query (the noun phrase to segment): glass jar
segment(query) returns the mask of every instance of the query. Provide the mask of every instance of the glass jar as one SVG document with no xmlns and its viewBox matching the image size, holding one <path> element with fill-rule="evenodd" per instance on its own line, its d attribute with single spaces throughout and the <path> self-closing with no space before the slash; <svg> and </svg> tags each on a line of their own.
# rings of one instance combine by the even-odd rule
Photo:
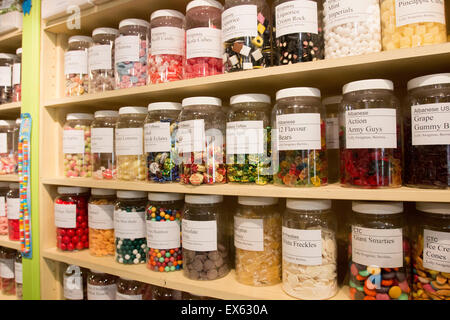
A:
<svg viewBox="0 0 450 320">
<path fill-rule="evenodd" d="M 117 178 L 116 158 L 114 141 L 116 124 L 118 119 L 118 112 L 109 110 L 95 111 L 95 119 L 91 125 L 92 156 L 93 170 L 93 175 L 94 179 L 100 179 L 111 180 Z"/>
<path fill-rule="evenodd" d="M 0 53 L 0 104 L 3 104 L 12 102 L 12 90 L 13 92 L 12 83 L 12 71 L 16 56 L 12 54 Z"/>
<path fill-rule="evenodd" d="M 145 214 L 147 193 L 139 191 L 117 191 L 117 201 L 115 205 L 114 212 L 115 245 L 116 251 L 116 261 L 123 264 L 137 264 L 146 262 L 147 249 L 146 238 L 146 231 Z"/>
<path fill-rule="evenodd" d="M 379 0 L 347 1 L 349 0 L 325 0 L 323 4 L 324 10 L 324 25 L 325 57 L 326 59 L 365 54 L 381 51 L 381 38 L 380 9 Z"/>
<path fill-rule="evenodd" d="M 182 292 L 180 291 L 168 288 L 156 286 L 152 286 L 152 300 L 181 300 L 182 298 Z"/>
<path fill-rule="evenodd" d="M 129 279 L 123 278 L 118 278 L 117 283 L 116 300 L 143 300 L 143 295 L 145 287 L 145 284 L 141 282 Z"/>
<path fill-rule="evenodd" d="M 7 206 L 8 228 L 8 232 L 9 240 L 14 241 L 20 241 L 20 228 L 19 224 L 20 216 L 20 183 L 10 183 L 9 186 L 10 190 L 6 196 Z"/>
<path fill-rule="evenodd" d="M 150 25 L 147 21 L 139 19 L 125 19 L 120 22 L 119 27 L 120 36 L 115 39 L 115 73 L 116 89 L 128 88 L 132 87 L 143 86 L 147 84 L 148 68 L 149 29 Z"/>
<path fill-rule="evenodd" d="M 412 262 L 412 300 L 444 300 L 449 299 L 450 295 L 449 287 L 450 261 L 450 246 L 448 241 L 450 234 L 450 203 L 436 203 L 416 202 L 416 215 L 412 230 L 412 250 L 411 254 Z"/>
<path fill-rule="evenodd" d="M 339 147 L 339 106 L 342 100 L 342 96 L 332 96 L 326 98 L 322 100 L 322 103 L 325 108 L 326 112 L 326 143 L 328 162 L 328 183 L 335 183 L 339 181 L 340 174 Z"/>
<path fill-rule="evenodd" d="M 197 280 L 215 280 L 226 276 L 231 269 L 230 262 L 230 240 L 226 236 L 227 229 L 230 222 L 229 217 L 223 210 L 223 196 L 219 195 L 185 195 L 185 205 L 182 217 L 182 240 L 184 264 L 183 267 L 185 276 L 190 279 Z"/>
<path fill-rule="evenodd" d="M 57 247 L 63 251 L 69 251 L 80 250 L 89 248 L 88 208 L 89 188 L 73 187 L 59 187 L 57 189 L 59 196 L 56 197 L 54 207 L 54 214 L 57 237 Z"/>
<path fill-rule="evenodd" d="M 283 290 L 291 296 L 305 300 L 328 299 L 334 296 L 338 292 L 337 273 L 337 252 L 336 235 L 337 223 L 334 215 L 331 210 L 331 200 L 311 200 L 287 199 L 282 225 L 283 279 Z"/>
<path fill-rule="evenodd" d="M 16 51 L 16 59 L 13 66 L 12 79 L 13 90 L 12 93 L 12 102 L 20 102 L 21 100 L 21 76 L 22 54 L 22 48 L 18 48 Z"/>
<path fill-rule="evenodd" d="M 147 162 L 148 180 L 159 183 L 170 182 L 179 182 L 179 170 L 177 156 L 175 149 L 175 136 L 177 124 L 177 120 L 180 114 L 181 104 L 173 102 L 159 102 L 157 103 L 152 103 L 148 105 L 148 114 L 144 126 L 144 143 Z"/>
<path fill-rule="evenodd" d="M 211 0 L 194 0 L 189 2 L 186 8 L 186 60 L 184 68 L 184 78 L 187 79 L 212 75 L 223 74 L 223 48 L 222 43 L 221 16 L 223 8 L 219 1 Z"/>
<path fill-rule="evenodd" d="M 13 174 L 17 174 L 18 170 L 18 140 L 19 136 L 17 127 L 15 121 L 11 120 L 0 120 L 0 175 Z"/>
<path fill-rule="evenodd" d="M 71 36 L 68 41 L 68 48 L 64 56 L 64 73 L 66 78 L 65 91 L 67 96 L 80 96 L 89 92 L 89 83 L 88 60 L 88 49 L 93 42 L 91 37 L 85 36 Z"/>
<path fill-rule="evenodd" d="M 185 57 L 185 39 L 184 16 L 181 12 L 174 10 L 157 10 L 151 14 L 151 47 L 149 57 L 149 77 L 148 82 L 153 84 L 174 81 L 183 79 L 183 61 Z"/>
<path fill-rule="evenodd" d="M 7 235 L 8 233 L 8 228 L 7 207 L 7 202 L 6 197 L 10 189 L 9 188 L 9 183 L 7 182 L 0 182 L 0 235 Z"/>
<path fill-rule="evenodd" d="M 277 207 L 278 198 L 242 197 L 241 195 L 238 199 L 239 204 L 234 215 L 234 245 L 236 249 L 235 260 L 236 277 L 239 282 L 247 285 L 256 286 L 267 286 L 276 284 L 281 281 L 281 213 Z"/>
<path fill-rule="evenodd" d="M 88 271 L 85 269 L 75 265 L 69 265 L 65 271 L 63 278 L 63 282 L 64 298 L 67 300 L 87 300 L 87 281 Z"/>
<path fill-rule="evenodd" d="M 231 109 L 227 115 L 226 147 L 227 155 L 227 177 L 229 182 L 246 183 L 254 183 L 258 185 L 264 185 L 272 182 L 271 157 L 271 132 L 272 128 L 270 119 L 271 115 L 271 101 L 270 96 L 262 94 L 243 94 L 230 97 L 230 105 Z"/>
<path fill-rule="evenodd" d="M 135 181 L 145 181 L 147 176 L 146 169 L 146 162 L 143 150 L 143 131 L 144 123 L 147 113 L 147 109 L 144 107 L 123 107 L 119 109 L 119 117 L 116 124 L 115 141 L 115 149 L 117 158 L 118 176 L 118 180 Z"/>
<path fill-rule="evenodd" d="M 340 166 L 341 182 L 342 186 L 365 188 L 377 188 L 400 187 L 402 183 L 402 171 L 401 162 L 402 156 L 400 127 L 400 112 L 399 101 L 393 93 L 394 85 L 390 80 L 378 79 L 370 79 L 347 83 L 343 89 L 343 100 L 339 108 L 340 116 Z"/>
<path fill-rule="evenodd" d="M 114 222 L 114 211 L 116 196 L 116 191 L 112 189 L 99 189 L 93 188 L 91 191 L 91 196 L 88 203 L 88 214 L 89 236 L 89 252 L 95 256 L 103 256 L 114 255 L 115 251 Z"/>
<path fill-rule="evenodd" d="M 381 11 L 382 42 L 384 51 L 393 49 L 414 47 L 447 42 L 445 14 L 444 1 L 412 1 L 380 0 Z"/>
<path fill-rule="evenodd" d="M 410 252 L 406 221 L 402 202 L 388 202 L 352 201 L 352 215 L 350 219 L 351 227 L 351 236 L 349 246 L 350 259 L 349 264 L 349 277 L 350 296 L 352 300 L 408 300 L 410 291 L 409 282 Z"/>
<path fill-rule="evenodd" d="M 322 25 L 322 14 L 323 10 L 321 1 L 314 0 L 310 1 L 300 0 L 276 0 L 274 3 L 273 15 L 274 19 L 274 27 L 275 31 L 273 35 L 274 39 L 274 65 L 284 65 L 302 62 L 314 61 L 324 59 L 324 43 Z"/>
<path fill-rule="evenodd" d="M 448 120 L 450 116 L 450 73 L 443 73 L 414 78 L 408 82 L 408 106 L 410 110 L 406 111 L 404 119 L 405 149 L 405 184 L 412 187 L 427 188 L 446 189 L 450 188 L 450 131 L 449 133 L 450 125 Z"/>
<path fill-rule="evenodd" d="M 15 11 L 22 12 L 22 1 L 16 0 L 0 0 L 0 15 L 6 14 L 6 13 Z"/>
<path fill-rule="evenodd" d="M 16 250 L 4 247 L 0 247 L 0 271 L 1 293 L 4 295 L 16 295 L 15 288 L 15 276 L 14 269 Z"/>
<path fill-rule="evenodd" d="M 149 192 L 148 197 L 149 201 L 146 208 L 146 215 L 147 245 L 149 249 L 147 260 L 149 269 L 154 271 L 165 272 L 180 270 L 182 266 L 181 229 L 181 218 L 184 201 L 184 194 L 172 193 L 157 193 Z"/>
<path fill-rule="evenodd" d="M 281 89 L 276 95 L 277 101 L 272 114 L 273 127 L 278 131 L 278 138 L 275 142 L 274 163 L 275 172 L 274 179 L 274 184 L 294 187 L 316 187 L 328 185 L 328 166 L 326 150 L 326 138 L 325 109 L 321 103 L 320 89 L 304 87 Z"/>
<path fill-rule="evenodd" d="M 270 13 L 270 8 L 265 0 L 225 0 L 224 10 L 222 14 L 222 40 L 224 43 L 225 53 L 223 57 L 224 69 L 226 73 L 238 71 L 268 67 L 272 66 L 272 48 L 271 43 L 272 23 Z"/>
<path fill-rule="evenodd" d="M 23 285 L 23 281 L 22 254 L 18 251 L 16 251 L 14 267 L 15 277 L 15 286 L 16 296 L 18 300 L 23 300 L 23 291 L 22 289 Z"/>
<path fill-rule="evenodd" d="M 93 114 L 83 113 L 71 113 L 66 116 L 66 122 L 63 129 L 63 142 L 64 164 L 64 176 L 69 178 L 82 177 L 92 177 L 92 166 L 91 143 L 91 124 L 94 119 Z"/>
<path fill-rule="evenodd" d="M 87 294 L 88 300 L 116 300 L 117 283 L 117 277 L 115 276 L 98 271 L 93 270 L 89 270 L 87 282 Z"/>
</svg>

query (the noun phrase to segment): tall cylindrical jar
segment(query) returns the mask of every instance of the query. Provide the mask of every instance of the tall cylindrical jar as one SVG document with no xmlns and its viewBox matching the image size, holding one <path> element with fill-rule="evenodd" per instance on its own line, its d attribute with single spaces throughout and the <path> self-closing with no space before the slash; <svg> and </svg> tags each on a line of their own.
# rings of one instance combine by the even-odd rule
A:
<svg viewBox="0 0 450 320">
<path fill-rule="evenodd" d="M 230 105 L 231 109 L 227 115 L 226 147 L 227 157 L 227 176 L 229 182 L 244 183 L 254 183 L 258 185 L 264 185 L 272 182 L 271 157 L 272 148 L 271 133 L 272 133 L 271 120 L 271 101 L 270 96 L 263 94 L 242 94 L 230 97 Z"/>
<path fill-rule="evenodd" d="M 8 230 L 9 240 L 16 241 L 20 241 L 20 228 L 19 224 L 20 216 L 20 183 L 13 183 L 9 184 L 10 190 L 6 196 L 7 206 Z"/>
<path fill-rule="evenodd" d="M 183 79 L 183 66 L 185 55 L 185 39 L 184 16 L 181 12 L 174 10 L 157 10 L 151 14 L 151 45 L 149 57 L 149 77 L 148 82 L 153 84 L 174 81 Z"/>
<path fill-rule="evenodd" d="M 143 300 L 143 296 L 145 288 L 145 284 L 141 282 L 121 277 L 117 281 L 116 300 Z"/>
<path fill-rule="evenodd" d="M 272 48 L 271 41 L 272 25 L 270 8 L 265 0 L 226 0 L 222 17 L 222 40 L 224 44 L 225 52 L 223 57 L 224 69 L 225 73 L 253 69 L 258 69 L 271 66 L 272 62 Z"/>
<path fill-rule="evenodd" d="M 184 78 L 188 79 L 193 78 L 219 74 L 223 73 L 223 52 L 221 22 L 221 15 L 224 7 L 217 0 L 194 0 L 189 2 L 186 8 L 186 59 L 184 69 Z"/>
<path fill-rule="evenodd" d="M 117 284 L 117 277 L 109 274 L 94 270 L 89 270 L 87 282 L 87 294 L 88 300 L 116 300 Z"/>
<path fill-rule="evenodd" d="M 0 235 L 7 235 L 8 233 L 8 228 L 7 207 L 7 202 L 6 197 L 10 189 L 9 188 L 9 183 L 7 182 L 0 182 Z"/>
<path fill-rule="evenodd" d="M 325 109 L 321 103 L 321 94 L 319 89 L 306 87 L 298 87 L 279 90 L 276 95 L 277 101 L 272 113 L 273 126 L 277 133 L 273 154 L 275 172 L 274 173 L 274 184 L 294 187 L 316 187 L 328 185 L 328 167 L 326 151 L 326 138 Z"/>
<path fill-rule="evenodd" d="M 18 167 L 18 140 L 19 136 L 17 127 L 15 121 L 11 120 L 0 120 L 0 175 L 13 174 L 17 173 Z"/>
<path fill-rule="evenodd" d="M 328 183 L 335 183 L 339 181 L 340 176 L 339 145 L 339 106 L 342 100 L 342 96 L 331 96 L 333 97 L 328 97 L 322 100 L 322 103 L 325 108 L 326 112 L 326 142 L 328 162 Z"/>
<path fill-rule="evenodd" d="M 21 100 L 21 92 L 22 72 L 21 74 L 22 68 L 21 69 L 22 63 L 22 48 L 18 48 L 16 51 L 16 59 L 13 66 L 12 79 L 13 90 L 12 95 L 12 102 L 20 102 Z"/>
<path fill-rule="evenodd" d="M 450 188 L 450 120 L 450 88 L 450 73 L 443 73 L 414 78 L 408 82 L 408 110 L 405 111 L 404 124 L 405 148 L 405 182 L 408 186 L 426 188 L 446 189 Z"/>
<path fill-rule="evenodd" d="M 377 79 L 370 79 L 348 83 L 343 88 L 343 100 L 339 108 L 340 116 L 340 166 L 341 182 L 342 186 L 365 188 L 377 188 L 398 187 L 402 186 L 401 143 L 400 107 L 398 99 L 394 95 L 394 86 L 391 80 Z"/>
<path fill-rule="evenodd" d="M 0 104 L 3 104 L 12 102 L 12 94 L 13 90 L 12 83 L 12 72 L 13 66 L 15 62 L 16 56 L 12 54 L 0 53 Z"/>
<path fill-rule="evenodd" d="M 1 289 L 1 293 L 8 296 L 16 294 L 15 287 L 15 274 L 14 269 L 16 250 L 4 247 L 0 247 L 0 275 Z"/>
<path fill-rule="evenodd" d="M 23 298 L 23 289 L 22 291 L 23 283 L 23 276 L 22 259 L 22 255 L 20 251 L 16 251 L 14 267 L 15 277 L 15 286 L 16 296 L 18 300 L 22 300 Z"/>
<path fill-rule="evenodd" d="M 87 36 L 71 36 L 68 41 L 68 48 L 64 56 L 64 72 L 66 80 L 65 87 L 65 92 L 66 96 L 78 96 L 89 93 L 89 85 L 88 50 L 92 43 L 92 38 Z"/>
<path fill-rule="evenodd" d="M 75 265 L 69 265 L 65 271 L 63 277 L 63 282 L 64 298 L 67 300 L 87 300 L 87 283 L 88 271 L 85 269 Z"/>
</svg>

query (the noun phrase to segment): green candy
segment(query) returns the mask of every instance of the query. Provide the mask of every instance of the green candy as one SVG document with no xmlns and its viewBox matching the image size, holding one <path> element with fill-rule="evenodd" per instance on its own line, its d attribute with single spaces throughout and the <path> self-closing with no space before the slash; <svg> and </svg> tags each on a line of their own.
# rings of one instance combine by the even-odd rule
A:
<svg viewBox="0 0 450 320">
<path fill-rule="evenodd" d="M 354 282 L 350 280 L 349 283 L 350 287 L 357 288 L 357 286 Z"/>
<path fill-rule="evenodd" d="M 359 275 L 363 276 L 364 277 L 370 276 L 369 275 L 370 273 L 366 270 L 362 270 L 364 271 L 359 271 Z"/>
<path fill-rule="evenodd" d="M 402 293 L 399 297 L 398 300 L 408 300 L 409 298 L 407 294 L 406 293 Z"/>
</svg>

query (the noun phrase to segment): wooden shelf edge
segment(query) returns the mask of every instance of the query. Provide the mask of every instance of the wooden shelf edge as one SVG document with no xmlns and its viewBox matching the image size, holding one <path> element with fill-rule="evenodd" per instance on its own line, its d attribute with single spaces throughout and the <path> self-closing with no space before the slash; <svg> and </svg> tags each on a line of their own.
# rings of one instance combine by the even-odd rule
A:
<svg viewBox="0 0 450 320">
<path fill-rule="evenodd" d="M 19 182 L 19 175 L 0 175 L 0 181 L 3 182 Z"/>
<path fill-rule="evenodd" d="M 7 235 L 1 235 L 0 238 L 0 246 L 1 246 L 17 250 L 21 250 L 21 246 L 20 241 L 10 241 Z"/>
<path fill-rule="evenodd" d="M 12 113 L 16 112 L 16 113 L 20 114 L 21 110 L 21 102 L 12 102 L 14 103 L 0 104 L 0 114 L 5 113 Z"/>
</svg>

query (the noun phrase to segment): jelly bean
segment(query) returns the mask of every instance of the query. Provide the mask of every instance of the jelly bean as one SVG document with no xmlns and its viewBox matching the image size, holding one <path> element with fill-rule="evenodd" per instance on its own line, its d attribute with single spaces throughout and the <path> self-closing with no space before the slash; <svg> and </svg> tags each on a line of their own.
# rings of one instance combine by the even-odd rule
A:
<svg viewBox="0 0 450 320">
<path fill-rule="evenodd" d="M 223 73 L 223 64 L 222 59 L 203 57 L 197 58 L 187 59 L 184 69 L 184 78 L 187 79 L 206 76 L 221 74 Z"/>
<path fill-rule="evenodd" d="M 352 275 L 357 276 L 358 274 L 358 270 L 356 266 L 354 266 L 356 265 L 352 263 L 351 266 L 351 270 L 350 268 Z"/>
</svg>

